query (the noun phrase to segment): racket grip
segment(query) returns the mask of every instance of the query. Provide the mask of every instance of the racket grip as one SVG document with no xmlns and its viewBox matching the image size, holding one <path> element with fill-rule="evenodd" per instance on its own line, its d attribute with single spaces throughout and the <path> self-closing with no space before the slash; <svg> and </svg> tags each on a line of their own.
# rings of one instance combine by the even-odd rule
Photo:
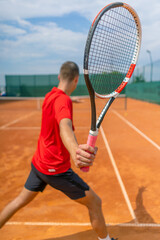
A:
<svg viewBox="0 0 160 240">
<path fill-rule="evenodd" d="M 90 133 L 89 133 L 88 137 L 87 144 L 92 147 L 95 147 L 96 142 L 98 134 L 97 130 L 96 132 L 95 130 L 94 135 Z M 90 171 L 89 170 L 89 167 L 83 167 L 82 166 L 81 171 L 86 172 Z"/>
</svg>

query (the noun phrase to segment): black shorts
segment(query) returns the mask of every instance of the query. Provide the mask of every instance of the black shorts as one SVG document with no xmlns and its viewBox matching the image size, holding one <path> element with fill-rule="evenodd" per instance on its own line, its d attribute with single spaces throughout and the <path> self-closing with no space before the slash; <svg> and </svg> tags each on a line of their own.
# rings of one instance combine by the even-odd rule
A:
<svg viewBox="0 0 160 240">
<path fill-rule="evenodd" d="M 35 168 L 33 164 L 31 164 L 31 166 L 32 168 L 28 178 L 25 184 L 25 188 L 31 191 L 39 192 L 39 191 L 43 192 L 43 191 L 47 185 L 47 184 L 51 186 L 56 189 L 61 191 L 70 198 L 75 200 L 81 198 L 85 196 L 85 191 L 87 191 L 89 190 L 89 186 L 71 169 L 70 169 L 64 173 L 53 175 L 46 175 L 40 172 Z"/>
</svg>

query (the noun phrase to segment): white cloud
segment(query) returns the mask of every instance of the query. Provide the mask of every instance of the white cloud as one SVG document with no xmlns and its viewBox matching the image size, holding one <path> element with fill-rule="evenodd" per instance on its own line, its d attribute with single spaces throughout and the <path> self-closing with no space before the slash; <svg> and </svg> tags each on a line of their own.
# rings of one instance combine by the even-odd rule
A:
<svg viewBox="0 0 160 240">
<path fill-rule="evenodd" d="M 102 0 L 80 0 L 82 1 L 76 0 L 41 0 L 6 0 L 2 1 L 2 0 L 0 2 L 1 9 L 0 7 L 0 18 L 3 19 L 14 19 L 18 16 L 21 18 L 33 17 L 46 16 L 46 15 L 51 16 L 61 16 L 66 13 L 70 13 L 71 12 L 76 11 L 89 17 L 90 18 L 95 16 L 101 9 L 101 8 L 110 3 L 110 1 Z M 127 0 L 128 5 L 129 4 L 139 12 L 141 11 L 142 13 L 146 11 L 146 10 L 150 10 L 145 14 L 149 15 L 155 12 L 159 13 L 159 9 L 160 5 L 159 0 L 152 0 L 152 12 L 151 9 L 151 4 L 150 0 L 142 0 L 138 1 L 132 0 Z"/>
<path fill-rule="evenodd" d="M 1 36 L 3 35 L 7 36 L 11 36 L 13 37 L 18 35 L 22 35 L 26 33 L 25 30 L 15 27 L 7 25 L 8 24 L 0 24 Z"/>
<path fill-rule="evenodd" d="M 29 22 L 28 18 L 44 17 L 51 16 L 61 16 L 73 12 L 77 12 L 84 17 L 88 19 L 92 22 L 94 18 L 101 9 L 111 1 L 101 0 L 54 0 L 0 0 L 0 22 L 1 20 L 0 28 L 1 36 L 4 35 L 6 39 L 0 38 L 0 60 L 9 64 L 2 64 L 0 71 L 5 73 L 13 70 L 17 71 L 25 71 L 37 73 L 42 71 L 47 72 L 57 71 L 58 65 L 68 58 L 77 61 L 79 65 L 82 65 L 83 59 L 83 52 L 87 34 L 81 33 L 81 28 L 79 31 L 75 32 L 58 27 L 54 22 L 41 25 L 34 24 Z M 153 59 L 159 59 L 160 46 L 159 42 L 160 36 L 159 26 L 160 26 L 160 0 L 141 0 L 137 1 L 133 0 L 127 0 L 127 3 L 131 5 L 137 12 L 140 18 L 142 25 L 142 46 L 139 61 L 140 64 L 148 63 L 148 57 L 146 51 L 147 49 L 151 50 Z M 15 25 L 8 24 L 9 21 L 14 21 Z"/>
<path fill-rule="evenodd" d="M 14 36 L 16 36 L 17 40 L 12 39 L 4 41 L 5 46 L 13 50 L 13 46 L 15 48 L 14 52 L 19 52 L 18 49 L 23 49 L 30 52 L 31 51 L 33 50 L 32 47 L 34 47 L 34 51 L 35 52 L 36 50 L 46 54 L 51 53 L 60 53 L 62 54 L 66 52 L 71 51 L 75 53 L 79 51 L 78 47 L 82 45 L 82 41 L 84 44 L 84 39 L 85 35 L 81 33 L 77 33 L 57 27 L 56 24 L 52 23 L 53 24 L 47 24 L 44 26 L 37 26 L 31 25 L 29 34 L 23 30 L 18 29 L 13 27 L 6 27 L 6 31 L 8 35 L 13 36 L 13 32 L 15 33 Z M 28 49 L 24 48 L 28 47 Z M 17 59 L 17 55 L 16 53 L 16 57 Z M 0 50 L 3 51 L 3 49 Z"/>
<path fill-rule="evenodd" d="M 42 74 L 42 68 L 45 73 L 44 65 L 45 67 L 47 61 L 47 70 L 49 70 L 49 66 L 51 67 L 50 72 L 52 71 L 57 71 L 57 67 L 54 69 L 52 64 L 48 62 L 55 63 L 57 57 L 58 63 L 61 58 L 61 64 L 64 60 L 62 59 L 68 58 L 77 60 L 77 55 L 79 58 L 80 54 L 82 60 L 83 54 L 81 50 L 84 49 L 86 35 L 82 33 L 73 32 L 73 31 L 60 28 L 54 23 L 47 23 L 44 25 L 33 25 L 27 22 L 20 21 L 23 25 L 27 26 L 27 30 L 25 31 L 12 26 L 8 26 L 0 25 L 1 30 L 5 29 L 5 33 L 11 38 L 3 40 L 0 40 L 0 50 L 1 54 L 0 57 L 1 61 L 7 61 L 13 65 L 17 65 L 17 69 L 23 61 L 24 66 L 28 65 L 28 69 L 31 73 L 35 68 L 38 72 L 38 67 L 34 68 L 33 66 L 39 61 L 39 70 Z M 19 69 L 20 72 L 23 69 Z"/>
</svg>

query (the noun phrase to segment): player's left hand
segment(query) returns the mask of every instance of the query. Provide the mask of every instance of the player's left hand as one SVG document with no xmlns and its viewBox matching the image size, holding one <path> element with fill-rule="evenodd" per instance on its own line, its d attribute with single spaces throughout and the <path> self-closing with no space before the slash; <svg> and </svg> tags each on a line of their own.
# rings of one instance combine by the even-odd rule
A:
<svg viewBox="0 0 160 240">
<path fill-rule="evenodd" d="M 71 97 L 72 102 L 77 103 L 83 103 L 84 101 L 84 99 L 77 97 Z"/>
</svg>

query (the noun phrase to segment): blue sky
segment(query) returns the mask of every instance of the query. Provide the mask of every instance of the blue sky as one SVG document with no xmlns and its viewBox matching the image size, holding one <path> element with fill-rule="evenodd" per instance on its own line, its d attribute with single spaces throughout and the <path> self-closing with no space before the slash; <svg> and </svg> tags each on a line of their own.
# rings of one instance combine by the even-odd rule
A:
<svg viewBox="0 0 160 240">
<path fill-rule="evenodd" d="M 0 85 L 4 83 L 4 74 L 45 74 L 58 73 L 60 65 L 67 60 L 71 60 L 78 63 L 81 73 L 83 70 L 83 56 L 85 43 L 90 25 L 97 14 L 104 6 L 110 3 L 109 1 L 99 0 L 0 0 Z M 152 0 L 152 10 L 151 7 L 151 2 L 148 0 L 141 0 L 137 1 L 133 0 L 129 0 L 125 2 L 129 4 L 137 11 L 141 21 L 143 33 L 142 37 L 142 46 L 138 64 L 141 65 L 149 63 L 149 57 L 145 50 L 149 49 L 152 53 L 153 60 L 157 60 L 160 59 L 160 33 L 159 29 L 160 23 L 160 0 Z"/>
</svg>

